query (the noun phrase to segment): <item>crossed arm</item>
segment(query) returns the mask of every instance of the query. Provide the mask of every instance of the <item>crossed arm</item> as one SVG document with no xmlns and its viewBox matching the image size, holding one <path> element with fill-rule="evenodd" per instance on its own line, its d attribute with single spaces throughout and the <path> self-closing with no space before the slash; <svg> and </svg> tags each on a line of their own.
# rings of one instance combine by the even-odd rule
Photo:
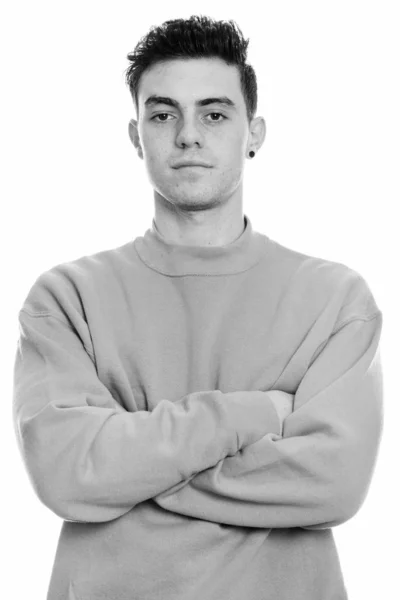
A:
<svg viewBox="0 0 400 600">
<path fill-rule="evenodd" d="M 186 481 L 156 496 L 154 501 L 167 510 L 196 518 L 234 525 L 263 528 L 300 527 L 307 529 L 322 529 L 340 524 L 352 517 L 362 505 L 368 490 L 377 458 L 383 423 L 382 399 L 383 393 L 379 340 L 382 324 L 382 316 L 380 312 L 369 319 L 356 318 L 345 324 L 333 334 L 302 380 L 294 397 L 293 411 L 284 421 L 283 438 L 268 434 L 258 441 L 245 447 L 234 456 L 225 458 L 216 465 L 196 474 Z"/>
<path fill-rule="evenodd" d="M 33 486 L 42 502 L 65 520 L 85 522 L 109 521 L 126 513 L 139 503 L 150 499 L 168 511 L 221 523 L 262 528 L 283 527 L 325 528 L 336 525 L 348 519 L 360 508 L 368 489 L 375 465 L 382 428 L 382 377 L 379 349 L 382 315 L 379 311 L 368 317 L 354 317 L 334 332 L 309 367 L 292 398 L 293 410 L 284 421 L 281 436 L 274 401 L 280 412 L 279 390 L 224 393 L 218 390 L 190 394 L 178 401 L 161 400 L 153 411 L 127 412 L 113 397 L 97 376 L 87 324 L 71 302 L 69 320 L 43 309 L 34 314 L 26 310 L 20 311 L 20 337 L 15 361 L 13 411 L 15 430 L 23 459 Z"/>
</svg>

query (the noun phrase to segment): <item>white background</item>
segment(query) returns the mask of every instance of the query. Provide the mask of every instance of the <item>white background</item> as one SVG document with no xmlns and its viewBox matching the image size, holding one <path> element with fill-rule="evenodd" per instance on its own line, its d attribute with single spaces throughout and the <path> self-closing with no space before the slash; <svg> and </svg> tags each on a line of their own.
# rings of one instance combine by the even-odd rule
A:
<svg viewBox="0 0 400 600">
<path fill-rule="evenodd" d="M 1 180 L 2 342 L 1 346 L 3 411 L 0 434 L 3 484 L 1 498 L 3 562 L 2 598 L 44 600 L 62 521 L 39 502 L 32 488 L 18 451 L 11 419 L 13 361 L 18 337 L 17 313 L 30 286 L 40 273 L 56 264 L 123 244 L 144 233 L 151 223 L 154 207 L 151 185 L 128 137 L 128 120 L 135 116 L 130 93 L 124 82 L 126 55 L 153 24 L 198 13 L 218 19 L 234 19 L 250 42 L 248 59 L 257 72 L 259 99 L 257 114 L 267 119 L 267 136 L 263 147 L 252 161 L 245 161 L 244 210 L 257 230 L 295 250 L 347 264 L 366 278 L 384 315 L 381 349 L 385 388 L 385 425 L 378 461 L 368 496 L 357 515 L 334 531 L 350 600 L 400 597 L 398 577 L 399 501 L 399 395 L 398 391 L 399 279 L 400 132 L 399 58 L 400 54 L 398 2 L 285 0 L 235 3 L 204 0 L 200 3 L 156 2 L 72 0 L 64 2 L 38 0 L 3 3 L 1 22 Z"/>
</svg>

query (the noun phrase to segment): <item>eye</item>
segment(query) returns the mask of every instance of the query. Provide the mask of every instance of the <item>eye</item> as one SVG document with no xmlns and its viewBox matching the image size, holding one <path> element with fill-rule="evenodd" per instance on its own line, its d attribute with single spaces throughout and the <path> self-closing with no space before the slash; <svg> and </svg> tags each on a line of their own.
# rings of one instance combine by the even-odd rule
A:
<svg viewBox="0 0 400 600">
<path fill-rule="evenodd" d="M 154 120 L 158 118 L 156 117 L 165 116 L 171 116 L 167 113 L 162 113 L 158 114 L 151 118 L 151 120 Z M 165 120 L 163 119 L 160 121 L 158 122 L 165 122 Z"/>
<path fill-rule="evenodd" d="M 209 113 L 208 117 L 210 115 L 216 115 L 222 117 L 222 120 L 226 119 L 226 117 L 220 113 L 218 112 L 211 112 L 213 113 Z M 217 121 L 212 119 L 212 122 L 219 122 L 219 120 Z"/>
<path fill-rule="evenodd" d="M 159 120 L 158 119 L 159 117 L 164 117 L 173 116 L 168 113 L 159 113 L 151 118 L 151 120 L 155 120 L 158 122 L 165 122 L 168 120 L 163 118 Z M 213 112 L 206 115 L 208 116 L 212 115 L 213 116 L 223 117 L 220 119 L 211 119 L 211 122 L 217 122 L 215 123 L 221 122 L 227 118 L 221 113 L 217 112 Z"/>
</svg>

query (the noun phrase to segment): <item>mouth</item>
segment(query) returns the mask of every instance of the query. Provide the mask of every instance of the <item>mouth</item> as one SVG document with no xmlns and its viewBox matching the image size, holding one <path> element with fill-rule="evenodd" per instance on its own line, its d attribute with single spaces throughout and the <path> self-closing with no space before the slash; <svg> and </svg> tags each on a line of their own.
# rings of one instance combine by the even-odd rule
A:
<svg viewBox="0 0 400 600">
<path fill-rule="evenodd" d="M 178 169 L 185 168 L 212 168 L 211 166 L 204 163 L 196 163 L 192 162 L 194 163 L 184 163 L 178 164 L 172 168 Z"/>
<path fill-rule="evenodd" d="M 179 176 L 185 178 L 198 178 L 206 175 L 206 171 L 212 170 L 211 168 L 198 165 L 184 165 L 175 169 L 179 172 Z"/>
</svg>

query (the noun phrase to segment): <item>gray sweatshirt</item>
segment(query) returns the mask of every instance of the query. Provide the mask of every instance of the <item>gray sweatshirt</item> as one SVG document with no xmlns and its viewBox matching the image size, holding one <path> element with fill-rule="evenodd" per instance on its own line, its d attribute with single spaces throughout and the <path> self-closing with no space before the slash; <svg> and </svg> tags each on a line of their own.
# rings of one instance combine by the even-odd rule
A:
<svg viewBox="0 0 400 600">
<path fill-rule="evenodd" d="M 174 245 L 157 231 L 154 220 L 145 234 L 119 247 L 57 265 L 37 276 L 18 314 L 20 333 L 15 357 L 13 411 L 15 431 L 24 464 L 38 499 L 63 520 L 46 600 L 346 600 L 347 594 L 332 529 L 354 516 L 365 500 L 377 459 L 383 424 L 383 385 L 379 346 L 383 317 L 363 276 L 345 265 L 296 252 L 254 230 L 248 216 L 244 214 L 245 228 L 239 239 L 223 247 Z M 281 423 L 276 409 L 276 391 L 292 396 L 294 411 Z"/>
</svg>

